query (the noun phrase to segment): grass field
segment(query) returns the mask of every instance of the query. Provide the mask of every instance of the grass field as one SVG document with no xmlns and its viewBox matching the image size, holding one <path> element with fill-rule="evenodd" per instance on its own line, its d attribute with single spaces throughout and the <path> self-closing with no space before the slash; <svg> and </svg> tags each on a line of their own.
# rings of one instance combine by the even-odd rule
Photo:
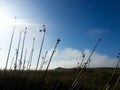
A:
<svg viewBox="0 0 120 90">
<path fill-rule="evenodd" d="M 13 70 L 3 71 L 1 69 L 0 74 L 0 90 L 103 90 L 104 86 L 111 76 L 114 69 L 115 68 L 97 68 L 85 69 L 84 72 L 82 72 L 78 80 L 77 79 L 77 83 L 74 88 L 75 89 L 71 88 L 72 84 L 75 79 L 76 76 L 81 69 L 73 68 L 69 69 L 57 68 L 58 69 L 50 70 L 48 71 L 46 75 L 45 79 L 43 79 L 44 73 L 44 71 L 11 71 Z M 110 86 L 109 90 L 113 90 L 113 88 L 120 74 L 120 69 L 117 69 L 117 70 L 112 78 L 109 83 L 109 87 Z M 120 90 L 120 83 L 119 83 L 116 88 L 115 90 Z"/>
</svg>

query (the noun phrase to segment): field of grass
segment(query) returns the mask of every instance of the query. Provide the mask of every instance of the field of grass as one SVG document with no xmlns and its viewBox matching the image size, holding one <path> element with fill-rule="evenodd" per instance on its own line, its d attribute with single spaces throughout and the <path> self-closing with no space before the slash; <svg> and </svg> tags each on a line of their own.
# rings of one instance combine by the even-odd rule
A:
<svg viewBox="0 0 120 90">
<path fill-rule="evenodd" d="M 78 69 L 74 68 L 70 69 L 56 68 L 58 69 L 50 70 L 48 71 L 46 75 L 45 79 L 43 79 L 44 75 L 44 71 L 11 71 L 13 70 L 3 71 L 1 69 L 0 74 L 0 90 L 103 90 L 104 86 L 111 76 L 114 69 L 112 68 L 97 68 L 85 69 L 84 72 L 82 72 L 80 76 L 74 89 L 72 87 L 73 81 L 74 81 L 76 76 L 81 69 Z M 109 81 L 109 86 L 110 86 L 109 90 L 113 90 L 113 88 L 120 74 L 120 69 L 117 69 L 117 70 L 114 75 L 110 82 Z M 115 90 L 120 90 L 120 83 L 119 83 L 116 88 Z"/>
</svg>

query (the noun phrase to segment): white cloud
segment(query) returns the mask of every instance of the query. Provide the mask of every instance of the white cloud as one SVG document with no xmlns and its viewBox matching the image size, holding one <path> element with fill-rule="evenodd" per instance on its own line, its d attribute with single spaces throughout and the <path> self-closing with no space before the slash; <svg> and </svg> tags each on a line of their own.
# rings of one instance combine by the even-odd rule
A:
<svg viewBox="0 0 120 90">
<path fill-rule="evenodd" d="M 117 63 L 117 59 L 113 58 L 109 58 L 108 56 L 99 54 L 98 53 L 94 53 L 94 55 L 91 62 L 91 67 L 114 67 Z"/>
<path fill-rule="evenodd" d="M 77 67 L 77 63 L 79 62 L 80 63 L 82 59 L 82 51 L 70 48 L 67 48 L 63 50 L 57 50 L 54 55 L 52 61 L 50 65 L 50 68 L 63 67 L 68 68 Z M 113 58 L 109 58 L 108 56 L 100 54 L 96 52 L 95 52 L 91 58 L 90 67 L 114 67 L 116 65 L 117 61 L 117 59 Z M 88 49 L 87 48 L 84 52 L 86 53 L 86 57 L 83 63 L 85 63 L 89 56 L 89 54 L 92 52 Z M 49 52 L 48 56 L 50 57 L 51 54 Z M 53 50 L 48 51 L 50 52 Z"/>
</svg>

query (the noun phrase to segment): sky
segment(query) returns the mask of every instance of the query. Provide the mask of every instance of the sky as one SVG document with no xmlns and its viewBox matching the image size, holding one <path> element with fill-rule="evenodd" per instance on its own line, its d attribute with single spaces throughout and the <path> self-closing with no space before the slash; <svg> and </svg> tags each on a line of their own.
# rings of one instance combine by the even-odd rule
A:
<svg viewBox="0 0 120 90">
<path fill-rule="evenodd" d="M 43 25 L 47 26 L 46 27 L 46 34 L 44 43 L 40 60 L 39 68 L 40 66 L 42 61 L 42 57 L 43 57 L 46 51 L 48 51 L 46 58 L 47 63 L 48 61 L 58 38 L 62 39 L 61 40 L 61 41 L 58 45 L 51 62 L 50 67 L 52 69 L 58 67 L 63 67 L 68 68 L 77 67 L 77 64 L 81 62 L 82 58 L 82 52 L 84 51 L 85 55 L 85 59 L 86 61 L 88 57 L 93 49 L 99 38 L 102 38 L 102 40 L 91 58 L 90 66 L 93 67 L 114 67 L 116 64 L 118 59 L 116 57 L 120 51 L 120 40 L 119 42 L 120 34 L 120 1 L 118 0 L 0 0 L 0 67 L 2 70 L 5 66 L 5 65 L 7 58 L 10 42 L 10 40 L 12 33 L 14 25 L 16 26 L 12 45 L 7 68 L 9 68 L 11 64 L 13 56 L 15 58 L 16 54 L 16 50 L 17 48 L 20 31 L 23 31 L 21 41 L 19 54 L 18 59 L 20 59 L 20 55 L 22 46 L 23 35 L 24 33 L 25 27 L 27 27 L 27 31 L 24 49 L 23 54 L 23 60 L 25 55 L 25 51 L 27 48 L 27 53 L 26 60 L 28 60 L 30 55 L 31 49 L 32 47 L 33 37 L 35 37 L 35 46 L 33 55 L 32 68 L 34 69 L 36 65 L 37 61 L 43 33 L 38 31 L 41 29 L 43 29 Z M 14 17 L 18 17 L 15 21 Z M 47 64 L 45 64 L 44 67 L 45 68 Z"/>
</svg>

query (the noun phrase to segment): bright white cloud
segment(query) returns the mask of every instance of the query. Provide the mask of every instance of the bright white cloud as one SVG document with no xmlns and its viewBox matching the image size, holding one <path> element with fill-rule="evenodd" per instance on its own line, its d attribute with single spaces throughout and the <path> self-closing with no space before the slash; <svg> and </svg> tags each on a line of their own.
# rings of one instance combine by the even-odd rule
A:
<svg viewBox="0 0 120 90">
<path fill-rule="evenodd" d="M 98 53 L 94 53 L 93 58 L 92 56 L 91 67 L 114 67 L 117 63 L 117 59 L 113 58 L 109 58 L 108 56 L 99 54 Z"/>
<path fill-rule="evenodd" d="M 80 63 L 82 59 L 82 51 L 80 51 L 75 49 L 69 48 L 67 48 L 63 50 L 57 50 L 57 51 L 53 57 L 52 61 L 50 65 L 50 68 L 63 67 L 68 68 L 77 67 L 77 63 L 79 62 Z M 90 67 L 114 67 L 116 65 L 117 61 L 117 59 L 113 58 L 109 58 L 108 56 L 100 54 L 95 52 L 91 58 Z M 86 57 L 83 63 L 85 63 L 89 56 L 89 54 L 92 52 L 88 49 L 87 48 L 84 52 L 86 53 Z M 53 50 L 48 51 L 51 52 Z M 50 52 L 49 54 L 50 57 Z"/>
</svg>

